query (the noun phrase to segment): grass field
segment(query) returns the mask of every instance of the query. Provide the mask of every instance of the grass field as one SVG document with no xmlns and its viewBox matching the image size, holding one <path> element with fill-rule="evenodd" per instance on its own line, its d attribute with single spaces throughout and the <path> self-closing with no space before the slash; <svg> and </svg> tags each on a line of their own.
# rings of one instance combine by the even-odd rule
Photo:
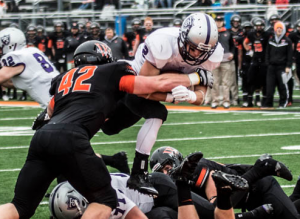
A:
<svg viewBox="0 0 300 219">
<path fill-rule="evenodd" d="M 243 111 L 233 108 L 229 110 L 211 110 L 210 107 L 200 107 L 201 111 L 195 110 L 173 110 L 169 112 L 168 120 L 164 124 L 159 133 L 157 141 L 152 151 L 157 148 L 163 146 L 171 146 L 180 150 L 184 156 L 193 151 L 202 151 L 205 157 L 223 163 L 238 163 L 253 164 L 259 155 L 266 153 L 270 153 L 275 158 L 287 164 L 293 172 L 294 180 L 290 182 L 279 179 L 278 180 L 288 195 L 291 194 L 294 185 L 300 173 L 300 103 L 298 102 L 291 107 L 283 109 L 277 109 L 269 111 L 256 109 Z M 25 161 L 30 140 L 34 132 L 30 129 L 33 119 L 41 109 L 27 106 L 22 107 L 4 106 L 0 104 L 0 204 L 12 201 L 14 186 L 20 169 Z M 100 132 L 92 139 L 92 144 L 95 151 L 99 153 L 111 155 L 121 150 L 123 150 L 127 152 L 130 163 L 132 163 L 134 153 L 136 136 L 143 121 L 142 119 L 139 123 L 115 136 L 107 136 Z M 49 212 L 46 197 L 36 212 L 33 218 L 38 219 L 44 219 L 49 218 Z M 298 90 L 295 93 L 296 99 L 300 100 L 300 94 Z M 55 186 L 55 181 L 49 189 L 48 192 Z M 115 169 L 109 168 L 110 172 L 115 172 Z M 288 146 L 294 146 L 287 149 L 283 148 Z"/>
</svg>

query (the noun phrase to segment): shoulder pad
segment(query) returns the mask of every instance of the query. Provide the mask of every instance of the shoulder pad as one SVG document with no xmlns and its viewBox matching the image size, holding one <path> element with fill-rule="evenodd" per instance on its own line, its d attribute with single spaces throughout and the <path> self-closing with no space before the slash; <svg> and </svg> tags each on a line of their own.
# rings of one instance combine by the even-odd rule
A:
<svg viewBox="0 0 300 219">
<path fill-rule="evenodd" d="M 168 60 L 172 55 L 172 49 L 171 42 L 160 34 L 157 34 L 150 36 L 146 39 L 146 43 L 148 46 L 149 50 L 151 50 L 152 54 L 153 55 L 155 59 L 162 60 Z"/>
</svg>

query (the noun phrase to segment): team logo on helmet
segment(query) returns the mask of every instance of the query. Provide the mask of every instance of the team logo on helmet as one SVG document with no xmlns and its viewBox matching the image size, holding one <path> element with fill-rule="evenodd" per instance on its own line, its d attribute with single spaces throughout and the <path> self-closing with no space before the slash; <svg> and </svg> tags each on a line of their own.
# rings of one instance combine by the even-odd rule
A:
<svg viewBox="0 0 300 219">
<path fill-rule="evenodd" d="M 188 18 L 184 20 L 183 27 L 189 30 L 194 24 L 194 18 L 195 17 L 192 16 L 188 17 Z"/>
<path fill-rule="evenodd" d="M 5 36 L 1 37 L 1 42 L 5 45 L 9 45 L 10 41 L 10 35 L 3 35 Z"/>
<path fill-rule="evenodd" d="M 78 204 L 80 203 L 79 199 L 76 198 L 76 197 L 69 195 L 67 197 L 68 199 L 66 203 L 68 207 L 67 208 L 68 210 L 72 209 L 77 208 Z"/>
</svg>

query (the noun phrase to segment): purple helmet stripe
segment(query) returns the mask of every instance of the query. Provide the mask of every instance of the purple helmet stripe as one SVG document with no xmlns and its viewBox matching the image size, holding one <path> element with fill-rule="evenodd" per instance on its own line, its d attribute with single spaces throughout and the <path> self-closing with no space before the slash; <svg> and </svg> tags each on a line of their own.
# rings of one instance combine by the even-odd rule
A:
<svg viewBox="0 0 300 219">
<path fill-rule="evenodd" d="M 207 36 L 205 42 L 205 44 L 208 44 L 210 40 L 211 31 L 211 27 L 210 23 L 209 18 L 206 14 L 204 14 L 207 22 Z"/>
</svg>

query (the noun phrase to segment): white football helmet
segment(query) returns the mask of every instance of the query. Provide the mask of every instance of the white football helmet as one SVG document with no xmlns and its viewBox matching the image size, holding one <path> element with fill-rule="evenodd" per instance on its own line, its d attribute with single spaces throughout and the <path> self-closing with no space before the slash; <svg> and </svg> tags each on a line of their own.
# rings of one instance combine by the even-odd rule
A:
<svg viewBox="0 0 300 219">
<path fill-rule="evenodd" d="M 9 52 L 19 50 L 25 47 L 26 45 L 26 39 L 24 34 L 21 30 L 16 28 L 10 27 L 11 28 L 6 28 L 1 31 L 0 32 L 0 46 L 2 49 L 3 56 Z"/>
<path fill-rule="evenodd" d="M 51 214 L 55 219 L 76 219 L 81 217 L 86 209 L 88 205 L 88 201 L 79 193 L 73 188 L 69 182 L 63 182 L 59 184 L 53 189 L 53 190 L 50 195 L 49 202 L 49 206 Z"/>
<path fill-rule="evenodd" d="M 215 49 L 218 43 L 218 30 L 214 19 L 210 16 L 204 13 L 195 13 L 190 15 L 184 20 L 182 25 L 180 29 L 178 40 L 179 51 L 184 61 L 190 65 L 198 65 L 204 62 L 211 56 Z M 196 49 L 200 51 L 200 56 L 195 57 L 190 54 L 191 48 L 192 50 Z"/>
</svg>

